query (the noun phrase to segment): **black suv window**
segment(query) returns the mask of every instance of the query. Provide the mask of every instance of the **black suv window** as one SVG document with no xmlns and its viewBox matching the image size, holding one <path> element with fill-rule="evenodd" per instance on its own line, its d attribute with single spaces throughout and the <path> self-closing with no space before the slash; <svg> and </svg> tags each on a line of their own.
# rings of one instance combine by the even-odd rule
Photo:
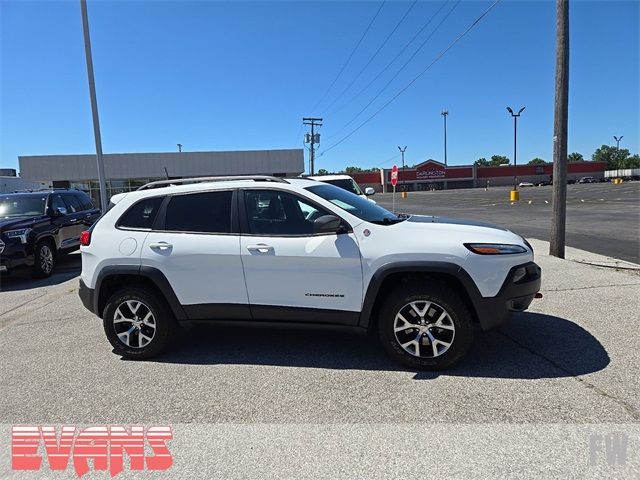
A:
<svg viewBox="0 0 640 480">
<path fill-rule="evenodd" d="M 94 207 L 92 202 L 90 198 L 86 193 L 80 192 L 75 194 L 75 195 L 78 199 L 82 205 L 83 210 L 92 210 Z"/>
<path fill-rule="evenodd" d="M 63 209 L 60 211 L 70 213 L 67 205 L 60 194 L 53 194 L 50 198 L 50 206 L 52 213 L 56 213 L 59 209 Z"/>
<path fill-rule="evenodd" d="M 118 223 L 118 227 L 132 228 L 151 229 L 157 213 L 165 197 L 150 197 L 139 201 L 127 210 L 121 217 Z"/>
<path fill-rule="evenodd" d="M 71 194 L 64 194 L 63 197 L 64 201 L 67 203 L 68 207 L 68 212 L 71 213 L 75 213 L 79 212 L 83 210 L 83 208 L 80 201 L 79 201 L 77 197 Z"/>
<path fill-rule="evenodd" d="M 300 198 L 295 195 L 285 192 L 273 190 L 246 190 L 245 195 L 245 206 L 250 233 L 260 235 L 313 235 L 313 223 L 318 217 L 331 214 L 331 213 Z"/>
<path fill-rule="evenodd" d="M 167 207 L 165 221 L 165 230 L 172 231 L 201 232 L 208 233 L 231 233 L 231 215 L 232 191 L 218 191 L 202 193 L 181 195 L 172 197 Z"/>
</svg>

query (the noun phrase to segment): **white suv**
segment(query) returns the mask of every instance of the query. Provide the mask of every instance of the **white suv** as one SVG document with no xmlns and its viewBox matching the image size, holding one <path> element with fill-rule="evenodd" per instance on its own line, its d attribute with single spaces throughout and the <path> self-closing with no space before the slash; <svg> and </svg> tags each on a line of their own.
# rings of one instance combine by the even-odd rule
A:
<svg viewBox="0 0 640 480">
<path fill-rule="evenodd" d="M 540 288 L 541 270 L 533 261 L 532 247 L 519 235 L 487 224 L 428 216 L 398 215 L 338 187 L 309 180 L 257 176 L 178 180 L 151 183 L 134 192 L 114 195 L 109 211 L 81 237 L 82 269 L 79 294 L 84 305 L 103 320 L 104 330 L 116 353 L 128 358 L 149 358 L 162 352 L 172 342 L 177 324 L 199 320 L 225 320 L 281 323 L 331 324 L 377 333 L 387 351 L 397 360 L 415 369 L 435 369 L 450 366 L 464 355 L 472 343 L 475 322 L 485 329 L 503 324 L 510 312 L 526 310 Z"/>
</svg>

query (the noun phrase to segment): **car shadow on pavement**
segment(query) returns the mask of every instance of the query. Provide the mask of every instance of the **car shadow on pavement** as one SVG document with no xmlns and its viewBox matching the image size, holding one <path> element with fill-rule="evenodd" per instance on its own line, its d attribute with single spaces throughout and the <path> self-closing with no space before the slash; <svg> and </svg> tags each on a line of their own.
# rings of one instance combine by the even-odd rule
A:
<svg viewBox="0 0 640 480">
<path fill-rule="evenodd" d="M 73 253 L 58 255 L 54 272 L 49 278 L 33 278 L 31 268 L 23 268 L 15 271 L 8 275 L 3 274 L 0 278 L 0 292 L 20 291 L 55 285 L 63 283 L 79 275 L 81 271 L 81 257 L 79 253 Z"/>
<path fill-rule="evenodd" d="M 334 331 L 306 329 L 236 327 L 232 326 L 198 325 L 181 333 L 177 343 L 171 351 L 152 361 L 164 363 L 262 365 L 336 369 L 399 371 L 409 371 L 391 360 L 376 341 L 363 335 Z M 473 377 L 521 379 L 553 378 L 583 375 L 604 369 L 610 362 L 607 352 L 597 339 L 576 323 L 558 317 L 536 313 L 517 313 L 507 325 L 498 330 L 486 332 L 477 331 L 474 346 L 460 364 L 444 371 L 436 372 L 416 372 L 414 379 L 421 380 L 433 379 L 441 375 Z"/>
</svg>

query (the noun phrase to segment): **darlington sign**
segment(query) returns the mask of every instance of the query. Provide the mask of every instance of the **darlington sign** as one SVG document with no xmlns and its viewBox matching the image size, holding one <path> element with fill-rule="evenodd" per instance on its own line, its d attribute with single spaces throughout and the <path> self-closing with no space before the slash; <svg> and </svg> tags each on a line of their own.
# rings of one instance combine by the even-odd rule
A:
<svg viewBox="0 0 640 480">
<path fill-rule="evenodd" d="M 416 173 L 416 178 L 419 179 L 425 179 L 444 178 L 445 176 L 445 170 L 417 170 Z"/>
</svg>

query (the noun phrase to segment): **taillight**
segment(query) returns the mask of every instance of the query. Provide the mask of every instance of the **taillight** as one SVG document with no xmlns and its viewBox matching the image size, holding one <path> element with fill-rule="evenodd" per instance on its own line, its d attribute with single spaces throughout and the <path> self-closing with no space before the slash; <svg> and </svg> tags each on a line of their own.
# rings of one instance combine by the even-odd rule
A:
<svg viewBox="0 0 640 480">
<path fill-rule="evenodd" d="M 90 230 L 86 230 L 81 232 L 80 237 L 80 245 L 82 246 L 86 246 L 90 245 L 91 237 L 91 232 Z"/>
</svg>

